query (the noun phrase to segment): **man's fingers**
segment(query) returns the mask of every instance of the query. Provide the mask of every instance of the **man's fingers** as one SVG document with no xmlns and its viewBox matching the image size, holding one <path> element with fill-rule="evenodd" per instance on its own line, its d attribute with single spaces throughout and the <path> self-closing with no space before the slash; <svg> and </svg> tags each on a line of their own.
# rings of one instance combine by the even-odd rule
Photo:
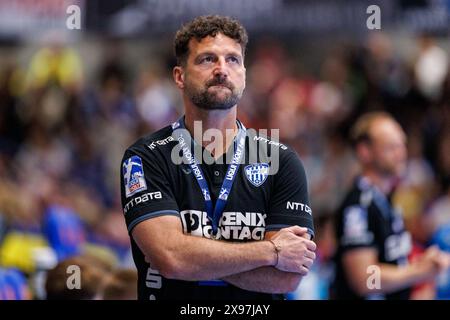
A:
<svg viewBox="0 0 450 320">
<path fill-rule="evenodd" d="M 442 253 L 444 254 L 444 258 L 446 259 L 447 267 L 448 269 L 450 266 L 450 254 L 446 252 Z"/>
<path fill-rule="evenodd" d="M 316 255 L 315 252 L 311 251 L 307 250 L 309 251 L 306 251 L 304 255 L 308 258 L 314 260 L 316 259 Z"/>
<path fill-rule="evenodd" d="M 296 226 L 292 226 L 288 228 L 286 229 L 288 229 L 295 234 L 299 236 L 301 236 L 305 234 L 306 232 L 307 234 L 308 229 L 303 227 Z"/>
<path fill-rule="evenodd" d="M 306 276 L 308 274 L 309 270 L 309 269 L 302 265 L 301 267 L 300 265 L 300 269 L 298 273 L 302 275 L 302 276 Z"/>
<path fill-rule="evenodd" d="M 439 256 L 438 262 L 439 261 L 440 268 L 444 270 L 449 268 L 450 266 L 450 256 L 449 254 L 445 252 L 441 252 Z"/>
<path fill-rule="evenodd" d="M 305 243 L 307 247 L 308 250 L 315 251 L 317 247 L 315 243 L 313 241 L 307 240 L 306 239 Z"/>
<path fill-rule="evenodd" d="M 309 269 L 313 264 L 313 260 L 309 258 L 306 258 L 303 264 L 303 266 Z"/>
<path fill-rule="evenodd" d="M 432 256 L 432 257 L 437 255 L 439 253 L 439 249 L 438 249 L 437 245 L 432 245 L 434 246 L 430 246 L 425 252 L 427 255 Z"/>
</svg>

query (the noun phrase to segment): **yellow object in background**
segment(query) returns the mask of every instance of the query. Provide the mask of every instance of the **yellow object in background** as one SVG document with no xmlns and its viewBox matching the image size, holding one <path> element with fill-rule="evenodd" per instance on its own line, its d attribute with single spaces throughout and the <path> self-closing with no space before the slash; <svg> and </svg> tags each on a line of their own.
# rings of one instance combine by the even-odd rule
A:
<svg viewBox="0 0 450 320">
<path fill-rule="evenodd" d="M 40 50 L 33 56 L 28 75 L 28 81 L 32 88 L 43 87 L 51 82 L 55 82 L 64 87 L 78 85 L 82 79 L 82 64 L 80 59 L 76 52 L 71 48 L 44 48 Z"/>
<path fill-rule="evenodd" d="M 23 272 L 28 274 L 33 273 L 36 269 L 36 264 L 33 255 L 33 249 L 38 248 L 48 247 L 47 239 L 40 235 L 21 232 L 13 231 L 6 235 L 1 244 L 0 249 L 0 266 L 7 267 L 14 267 L 19 269 Z"/>
</svg>

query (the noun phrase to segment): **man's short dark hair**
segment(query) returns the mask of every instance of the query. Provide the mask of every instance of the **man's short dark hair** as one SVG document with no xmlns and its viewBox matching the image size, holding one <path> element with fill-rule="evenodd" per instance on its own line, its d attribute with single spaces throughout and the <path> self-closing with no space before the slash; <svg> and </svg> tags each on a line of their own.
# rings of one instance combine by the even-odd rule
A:
<svg viewBox="0 0 450 320">
<path fill-rule="evenodd" d="M 229 17 L 214 15 L 210 15 L 206 16 L 201 16 L 182 26 L 180 30 L 177 31 L 174 42 L 175 50 L 175 54 L 178 66 L 185 65 L 189 52 L 189 41 L 194 38 L 199 41 L 208 36 L 215 37 L 218 33 L 222 33 L 224 35 L 237 41 L 241 46 L 243 58 L 245 55 L 245 51 L 248 40 L 248 36 L 244 27 L 236 20 Z"/>
</svg>

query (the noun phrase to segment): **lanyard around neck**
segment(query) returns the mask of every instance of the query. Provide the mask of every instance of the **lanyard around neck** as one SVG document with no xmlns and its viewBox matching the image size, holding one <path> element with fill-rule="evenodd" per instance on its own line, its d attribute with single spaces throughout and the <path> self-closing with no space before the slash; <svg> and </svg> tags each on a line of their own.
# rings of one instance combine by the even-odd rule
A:
<svg viewBox="0 0 450 320">
<path fill-rule="evenodd" d="M 191 151 L 191 136 L 187 131 L 184 122 L 184 116 L 171 125 L 174 130 L 173 134 L 176 136 L 177 140 L 180 145 L 182 154 L 185 161 L 191 168 L 191 172 L 194 176 L 202 192 L 205 203 L 206 211 L 212 225 L 212 236 L 217 236 L 219 222 L 222 215 L 235 178 L 237 174 L 242 157 L 244 153 L 245 147 L 246 128 L 237 120 L 239 130 L 234 142 L 234 152 L 231 163 L 229 165 L 223 182 L 220 191 L 219 196 L 214 207 L 211 198 L 209 188 L 204 175 L 195 156 Z M 184 130 L 175 130 L 178 128 Z"/>
</svg>

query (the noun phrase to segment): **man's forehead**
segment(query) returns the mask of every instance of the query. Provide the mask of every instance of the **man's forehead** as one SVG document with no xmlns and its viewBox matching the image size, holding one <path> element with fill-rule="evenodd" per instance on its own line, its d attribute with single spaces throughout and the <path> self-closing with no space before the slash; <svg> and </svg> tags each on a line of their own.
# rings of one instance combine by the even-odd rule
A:
<svg viewBox="0 0 450 320">
<path fill-rule="evenodd" d="M 390 140 L 394 139 L 399 138 L 403 140 L 406 139 L 406 135 L 404 134 L 403 130 L 399 124 L 389 119 L 379 119 L 375 121 L 371 127 L 371 135 L 373 139 L 380 140 Z"/>
<path fill-rule="evenodd" d="M 189 48 L 192 53 L 198 53 L 202 51 L 214 50 L 233 51 L 237 53 L 241 54 L 241 46 L 236 40 L 229 37 L 221 33 L 219 33 L 214 36 L 209 35 L 201 39 L 192 38 L 189 42 Z"/>
</svg>

